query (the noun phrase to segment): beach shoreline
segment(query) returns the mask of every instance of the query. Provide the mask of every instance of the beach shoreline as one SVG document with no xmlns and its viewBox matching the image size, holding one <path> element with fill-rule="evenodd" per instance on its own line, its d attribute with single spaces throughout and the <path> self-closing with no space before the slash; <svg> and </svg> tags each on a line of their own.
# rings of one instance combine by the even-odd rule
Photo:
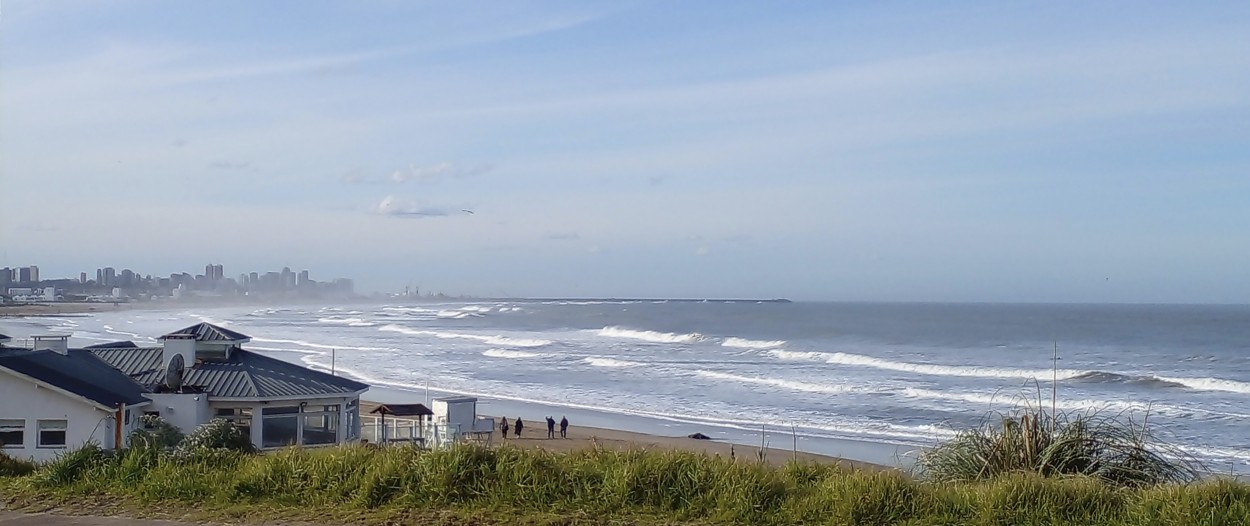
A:
<svg viewBox="0 0 1250 526">
<path fill-rule="evenodd" d="M 498 429 L 499 416 L 490 417 L 497 424 L 489 441 L 490 447 L 517 447 L 525 449 L 538 449 L 556 453 L 569 453 L 596 448 L 618 451 L 686 451 L 745 462 L 756 462 L 761 460 L 759 453 L 761 449 L 758 445 L 741 444 L 721 439 L 695 439 L 684 435 L 670 436 L 608 428 L 572 425 L 567 430 L 567 438 L 560 438 L 557 425 L 555 438 L 547 438 L 547 431 L 543 416 L 522 415 L 526 423 L 520 437 L 515 436 L 515 417 L 509 417 L 510 429 L 508 437 L 504 439 Z M 891 471 L 899 468 L 886 465 L 800 450 L 794 448 L 764 447 L 763 461 L 774 466 L 782 466 L 790 462 L 830 464 L 849 469 L 873 471 Z M 367 415 L 381 403 L 362 399 L 361 404 L 362 415 Z"/>
</svg>

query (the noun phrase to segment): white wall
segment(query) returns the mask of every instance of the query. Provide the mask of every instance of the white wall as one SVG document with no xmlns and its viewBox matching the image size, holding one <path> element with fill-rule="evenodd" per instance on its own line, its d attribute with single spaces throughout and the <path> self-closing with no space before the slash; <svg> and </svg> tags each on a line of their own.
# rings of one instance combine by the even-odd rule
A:
<svg viewBox="0 0 1250 526">
<path fill-rule="evenodd" d="M 153 402 L 144 410 L 149 411 L 157 411 L 164 420 L 177 427 L 184 433 L 190 433 L 200 425 L 211 420 L 212 414 L 209 409 L 208 396 L 203 394 L 153 393 L 146 395 Z"/>
<path fill-rule="evenodd" d="M 19 449 L 5 447 L 2 451 L 12 457 L 43 461 L 51 460 L 59 453 L 75 449 L 92 439 L 106 449 L 113 449 L 115 433 L 113 412 L 102 410 L 84 401 L 38 385 L 30 380 L 16 377 L 6 372 L 0 372 L 0 419 L 24 419 L 26 424 L 23 447 Z M 37 447 L 37 421 L 41 419 L 62 419 L 67 421 L 66 448 L 45 449 Z"/>
</svg>

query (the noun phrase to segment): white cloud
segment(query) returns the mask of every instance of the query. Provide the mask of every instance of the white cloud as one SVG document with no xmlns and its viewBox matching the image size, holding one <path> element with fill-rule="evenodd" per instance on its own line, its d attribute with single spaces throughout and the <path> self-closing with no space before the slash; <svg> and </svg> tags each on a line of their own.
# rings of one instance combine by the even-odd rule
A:
<svg viewBox="0 0 1250 526">
<path fill-rule="evenodd" d="M 449 215 L 448 211 L 444 208 L 428 207 L 424 207 L 413 201 L 397 197 L 393 195 L 388 195 L 378 204 L 375 210 L 378 214 L 391 216 L 412 217 L 440 217 Z"/>
</svg>

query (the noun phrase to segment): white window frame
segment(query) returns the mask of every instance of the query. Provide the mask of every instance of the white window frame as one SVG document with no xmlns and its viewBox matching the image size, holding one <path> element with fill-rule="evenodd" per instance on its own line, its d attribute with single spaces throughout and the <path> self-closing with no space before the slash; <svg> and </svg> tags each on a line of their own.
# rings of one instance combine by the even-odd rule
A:
<svg viewBox="0 0 1250 526">
<path fill-rule="evenodd" d="M 52 419 L 42 420 L 37 420 L 36 433 L 36 447 L 42 449 L 65 449 L 68 444 L 68 421 L 65 419 Z M 43 439 L 43 431 L 62 431 L 66 439 L 60 444 L 44 444 Z"/>
<path fill-rule="evenodd" d="M 5 443 L 0 443 L 0 449 L 25 449 L 25 437 L 26 423 L 25 419 L 0 419 L 0 431 L 10 432 L 15 431 L 20 431 L 22 439 L 20 443 L 15 444 Z"/>
</svg>

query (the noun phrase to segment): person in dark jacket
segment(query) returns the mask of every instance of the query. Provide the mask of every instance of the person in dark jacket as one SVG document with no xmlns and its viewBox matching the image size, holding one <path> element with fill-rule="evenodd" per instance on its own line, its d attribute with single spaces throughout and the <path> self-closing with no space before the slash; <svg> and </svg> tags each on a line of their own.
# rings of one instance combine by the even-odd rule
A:
<svg viewBox="0 0 1250 526">
<path fill-rule="evenodd" d="M 566 417 L 562 417 L 559 423 L 560 429 L 560 438 L 567 438 L 567 431 L 569 423 Z"/>
<path fill-rule="evenodd" d="M 550 416 L 546 417 L 547 429 L 547 438 L 551 439 L 555 438 L 555 420 Z"/>
<path fill-rule="evenodd" d="M 519 416 L 515 421 L 515 437 L 520 439 L 524 424 Z"/>
<path fill-rule="evenodd" d="M 507 439 L 508 434 L 509 430 L 509 423 L 506 417 L 501 417 L 501 421 L 499 425 L 503 439 Z"/>
</svg>

